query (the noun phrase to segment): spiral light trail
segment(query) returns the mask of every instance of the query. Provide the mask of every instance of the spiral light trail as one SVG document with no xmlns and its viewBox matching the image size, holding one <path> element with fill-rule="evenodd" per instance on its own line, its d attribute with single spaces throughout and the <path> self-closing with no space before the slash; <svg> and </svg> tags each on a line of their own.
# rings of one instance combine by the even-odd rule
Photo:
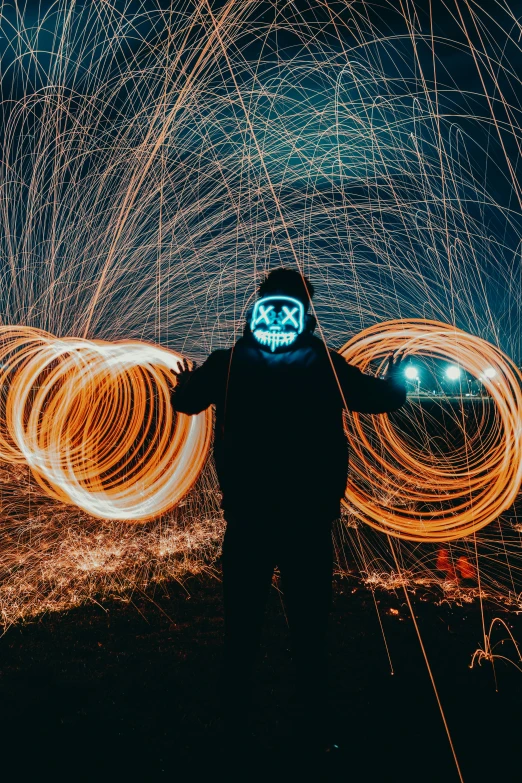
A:
<svg viewBox="0 0 522 783">
<path fill-rule="evenodd" d="M 321 333 L 332 348 L 390 318 L 442 320 L 497 346 L 520 366 L 522 361 L 520 140 L 522 127 L 522 27 L 509 2 L 462 3 L 460 0 L 327 2 L 132 0 L 132 3 L 0 2 L 0 621 L 7 623 L 45 611 L 131 594 L 212 566 L 218 554 L 224 524 L 213 460 L 208 460 L 192 491 L 167 498 L 166 473 L 153 461 L 150 443 L 163 444 L 159 422 L 176 438 L 187 424 L 179 416 L 168 425 L 163 366 L 142 356 L 115 381 L 107 347 L 123 340 L 159 344 L 200 362 L 215 348 L 229 348 L 239 336 L 261 273 L 282 264 L 301 269 L 315 284 L 313 300 Z M 375 492 L 362 479 L 367 452 L 352 453 L 351 489 L 372 509 L 370 514 L 349 499 L 336 536 L 341 571 L 356 569 L 371 586 L 430 585 L 451 599 L 486 592 L 518 610 L 522 608 L 522 495 L 496 521 L 441 548 L 428 539 L 451 536 L 457 529 L 452 516 L 469 500 L 455 485 L 450 499 L 424 502 L 429 472 L 496 456 L 493 483 L 507 504 L 509 479 L 499 459 L 508 405 L 476 394 L 472 403 L 411 398 L 407 410 L 389 417 L 390 436 L 360 416 L 360 427 L 379 460 L 371 467 L 380 485 Z M 458 562 L 473 562 L 481 585 L 455 582 Z M 133 524 L 132 481 L 151 482 L 137 498 L 145 524 Z M 154 488 L 165 488 L 164 503 L 181 499 L 155 518 Z M 489 503 L 475 475 L 471 499 Z M 401 573 L 382 530 L 404 537 L 393 541 Z M 379 511 L 386 507 L 404 529 L 392 528 Z M 187 488 L 193 478 L 182 470 L 184 457 L 174 455 Z M 415 458 L 396 462 L 402 448 Z M 138 418 L 150 424 L 146 435 L 138 427 Z"/>
<path fill-rule="evenodd" d="M 175 506 L 193 485 L 204 465 L 209 446 L 211 410 L 195 416 L 175 415 L 169 398 L 174 376 L 168 372 L 177 367 L 181 357 L 173 352 L 141 342 L 108 343 L 71 338 L 57 339 L 36 330 L 4 327 L 0 330 L 0 351 L 3 418 L 0 422 L 0 459 L 28 463 L 42 488 L 59 501 L 73 503 L 91 515 L 107 519 L 144 520 L 153 518 Z M 347 430 L 352 454 L 352 473 L 344 503 L 362 521 L 384 532 L 409 540 L 439 542 L 468 536 L 495 519 L 516 500 L 522 478 L 522 397 L 520 373 L 507 356 L 487 341 L 440 322 L 415 319 L 407 321 L 395 320 L 373 326 L 353 338 L 341 349 L 342 356 L 366 372 L 376 365 L 378 373 L 389 354 L 401 350 L 423 357 L 450 360 L 481 381 L 495 404 L 495 419 L 485 438 L 480 425 L 471 436 L 464 431 L 463 446 L 444 458 L 417 447 L 395 429 L 389 416 L 367 417 L 353 413 Z M 421 511 L 418 505 L 443 504 L 443 508 Z M 404 508 L 404 497 L 412 508 Z"/>
<path fill-rule="evenodd" d="M 209 447 L 211 412 L 207 411 L 192 417 L 174 413 L 169 399 L 175 376 L 170 371 L 176 368 L 182 356 L 156 346 L 136 341 L 111 343 L 73 338 L 57 339 L 36 330 L 6 327 L 0 331 L 0 349 L 2 404 L 5 417 L 0 424 L 0 459 L 16 462 L 26 461 L 38 482 L 48 494 L 63 502 L 72 503 L 94 516 L 102 518 L 141 521 L 156 517 L 174 507 L 189 490 L 201 472 Z"/>
<path fill-rule="evenodd" d="M 344 502 L 359 519 L 383 532 L 414 541 L 447 541 L 467 536 L 487 525 L 513 504 L 522 482 L 522 403 L 521 374 L 511 360 L 499 349 L 482 339 L 442 322 L 412 319 L 407 321 L 395 320 L 372 326 L 353 338 L 339 351 L 347 360 L 364 370 L 377 363 L 381 369 L 389 354 L 400 350 L 412 355 L 452 361 L 482 383 L 495 404 L 494 420 L 486 435 L 480 423 L 475 432 L 468 434 L 463 420 L 463 446 L 443 458 L 427 450 L 420 451 L 412 441 L 397 431 L 388 416 L 367 417 L 353 413 L 348 433 L 352 458 L 351 475 Z M 417 505 L 442 504 L 444 508 L 421 511 Z M 414 508 L 405 508 L 405 498 Z M 370 438 L 372 429 L 378 440 Z"/>
</svg>

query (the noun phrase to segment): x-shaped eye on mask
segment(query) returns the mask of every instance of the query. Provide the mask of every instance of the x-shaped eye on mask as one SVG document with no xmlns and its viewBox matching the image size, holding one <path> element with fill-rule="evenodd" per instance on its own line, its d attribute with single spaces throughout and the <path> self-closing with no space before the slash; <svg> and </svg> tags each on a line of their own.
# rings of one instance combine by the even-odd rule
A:
<svg viewBox="0 0 522 783">
<path fill-rule="evenodd" d="M 299 324 L 297 319 L 295 315 L 298 311 L 298 307 L 294 307 L 291 311 L 287 306 L 283 306 L 282 310 L 284 315 L 282 322 L 283 327 L 288 321 L 299 331 Z"/>
<path fill-rule="evenodd" d="M 304 304 L 297 299 L 283 295 L 275 295 L 261 298 L 255 304 L 250 323 L 251 330 L 254 337 L 260 344 L 270 348 L 272 352 L 279 348 L 290 346 L 304 330 Z"/>
<path fill-rule="evenodd" d="M 272 314 L 272 321 L 275 315 L 274 311 L 274 307 L 271 305 L 267 307 L 260 305 L 259 310 L 259 314 L 257 318 L 257 326 L 263 321 L 269 326 L 271 322 L 270 318 L 270 314 Z"/>
</svg>

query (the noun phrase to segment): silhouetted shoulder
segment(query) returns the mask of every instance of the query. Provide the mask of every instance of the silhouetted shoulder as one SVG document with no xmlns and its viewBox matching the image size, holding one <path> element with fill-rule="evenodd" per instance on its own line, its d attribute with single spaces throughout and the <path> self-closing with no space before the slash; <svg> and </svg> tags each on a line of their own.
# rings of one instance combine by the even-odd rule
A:
<svg viewBox="0 0 522 783">
<path fill-rule="evenodd" d="M 230 360 L 232 349 L 228 348 L 229 349 L 217 349 L 212 352 L 204 363 L 201 368 L 208 364 L 209 368 L 216 370 L 224 366 L 228 366 Z"/>
<path fill-rule="evenodd" d="M 391 379 L 380 378 L 364 373 L 358 368 L 350 364 L 338 353 L 334 351 L 330 351 L 333 366 L 348 410 L 364 413 L 388 413 L 396 410 L 404 405 L 406 398 L 406 390 L 404 384 Z"/>
<path fill-rule="evenodd" d="M 188 375 L 174 390 L 172 397 L 172 404 L 177 411 L 191 415 L 198 413 L 216 403 L 220 398 L 226 379 L 230 362 L 231 349 L 219 349 L 212 352 L 203 364 Z"/>
</svg>

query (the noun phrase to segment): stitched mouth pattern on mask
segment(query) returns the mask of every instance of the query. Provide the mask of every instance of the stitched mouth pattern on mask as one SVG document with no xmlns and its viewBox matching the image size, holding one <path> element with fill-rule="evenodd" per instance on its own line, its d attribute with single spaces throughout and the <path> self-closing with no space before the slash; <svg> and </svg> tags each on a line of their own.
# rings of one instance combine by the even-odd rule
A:
<svg viewBox="0 0 522 783">
<path fill-rule="evenodd" d="M 297 337 L 297 333 L 293 332 L 289 332 L 285 333 L 281 332 L 273 332 L 265 330 L 256 330 L 254 333 L 256 340 L 263 345 L 270 347 L 272 351 L 279 347 L 288 346 L 292 344 Z"/>
</svg>

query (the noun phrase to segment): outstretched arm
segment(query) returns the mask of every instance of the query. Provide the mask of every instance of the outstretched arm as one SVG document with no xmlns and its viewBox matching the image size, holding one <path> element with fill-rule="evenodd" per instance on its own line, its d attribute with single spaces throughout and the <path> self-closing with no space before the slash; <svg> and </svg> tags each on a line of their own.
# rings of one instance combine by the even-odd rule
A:
<svg viewBox="0 0 522 783">
<path fill-rule="evenodd" d="M 331 352 L 337 377 L 348 409 L 355 412 L 379 414 L 392 412 L 401 407 L 406 401 L 406 389 L 403 377 L 403 364 L 404 354 L 397 354 L 396 358 L 390 356 L 384 379 L 362 373 L 358 368 L 347 363 L 341 355 Z"/>
<path fill-rule="evenodd" d="M 190 369 L 188 364 L 184 359 L 180 364 L 177 371 L 173 371 L 176 378 L 176 386 L 172 389 L 171 400 L 173 406 L 176 411 L 190 415 L 199 413 L 216 402 L 220 363 L 218 354 L 223 352 L 214 351 L 200 367 Z"/>
</svg>

